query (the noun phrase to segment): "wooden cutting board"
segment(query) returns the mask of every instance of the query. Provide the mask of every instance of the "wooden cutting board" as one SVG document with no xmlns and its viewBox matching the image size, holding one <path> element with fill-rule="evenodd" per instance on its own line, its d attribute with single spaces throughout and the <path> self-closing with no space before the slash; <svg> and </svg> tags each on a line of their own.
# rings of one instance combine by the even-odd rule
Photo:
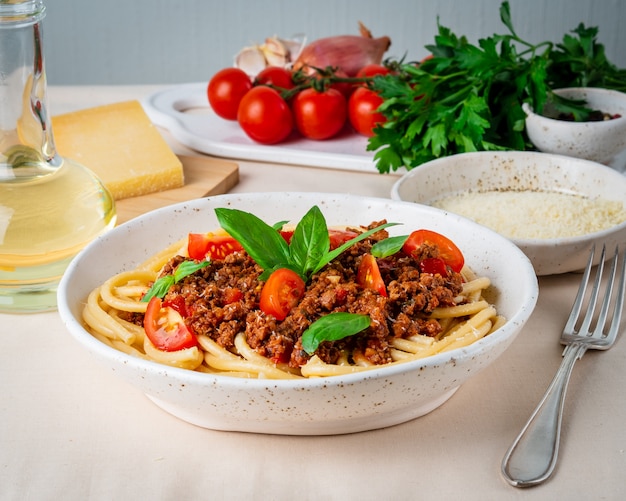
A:
<svg viewBox="0 0 626 501">
<path fill-rule="evenodd" d="M 185 186 L 179 188 L 116 201 L 116 206 L 118 217 L 118 225 L 147 212 L 169 205 L 210 195 L 225 194 L 239 182 L 239 168 L 237 163 L 215 158 L 178 155 L 183 165 L 185 180 Z"/>
</svg>

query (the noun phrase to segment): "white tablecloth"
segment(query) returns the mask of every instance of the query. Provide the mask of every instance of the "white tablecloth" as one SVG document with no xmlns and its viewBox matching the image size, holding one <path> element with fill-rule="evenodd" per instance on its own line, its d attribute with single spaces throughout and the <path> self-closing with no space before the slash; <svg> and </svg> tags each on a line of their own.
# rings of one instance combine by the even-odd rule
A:
<svg viewBox="0 0 626 501">
<path fill-rule="evenodd" d="M 579 275 L 540 278 L 540 297 L 535 313 L 512 347 L 491 366 L 467 383 L 442 407 L 419 419 L 387 429 L 344 436 L 314 437 L 275 436 L 214 431 L 198 428 L 170 416 L 108 370 L 94 362 L 67 333 L 56 312 L 31 315 L 0 314 L 0 500 L 121 499 L 380 500 L 393 500 L 624 499 L 626 466 L 626 341 L 622 337 L 608 353 L 589 352 L 575 367 L 566 404 L 559 464 L 553 478 L 543 485 L 521 491 L 510 486 L 499 476 L 502 456 L 544 392 L 562 357 L 558 338 L 573 299 Z M 346 171 L 240 162 L 240 182 L 231 192 L 274 191 L 329 191 L 388 197 L 395 177 Z M 48 92 L 52 114 L 147 96 L 159 87 L 51 87 Z M 162 131 L 176 152 L 192 154 Z"/>
</svg>

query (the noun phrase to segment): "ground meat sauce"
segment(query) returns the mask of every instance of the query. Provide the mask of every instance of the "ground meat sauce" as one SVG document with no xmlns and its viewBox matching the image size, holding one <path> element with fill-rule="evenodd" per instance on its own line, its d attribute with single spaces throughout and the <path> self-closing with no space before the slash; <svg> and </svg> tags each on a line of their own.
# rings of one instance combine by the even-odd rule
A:
<svg viewBox="0 0 626 501">
<path fill-rule="evenodd" d="M 435 308 L 455 305 L 454 298 L 461 292 L 462 276 L 451 271 L 447 277 L 419 272 L 418 262 L 425 257 L 437 257 L 437 247 L 422 246 L 414 258 L 402 252 L 377 260 L 387 291 L 387 297 L 358 285 L 356 279 L 359 263 L 375 242 L 389 235 L 383 230 L 354 245 L 312 277 L 301 300 L 282 322 L 261 311 L 258 307 L 263 282 L 258 279 L 263 270 L 243 251 L 230 254 L 223 260 L 217 260 L 172 286 L 164 300 L 173 301 L 176 296 L 184 297 L 184 316 L 187 324 L 197 335 L 204 334 L 227 349 L 233 349 L 235 336 L 244 331 L 248 344 L 260 354 L 276 362 L 284 362 L 295 368 L 305 365 L 311 356 L 301 348 L 301 334 L 319 317 L 332 312 L 347 312 L 370 315 L 371 326 L 359 334 L 337 341 L 324 341 L 315 352 L 326 363 L 335 364 L 344 350 L 375 364 L 391 363 L 390 340 L 395 337 L 404 338 L 419 334 L 435 337 L 441 330 L 439 322 L 427 316 Z M 161 274 L 170 274 L 184 258 L 176 256 L 164 268 Z M 139 324 L 143 321 L 140 314 L 134 320 Z M 376 222 L 368 227 L 373 228 L 382 223 Z"/>
</svg>

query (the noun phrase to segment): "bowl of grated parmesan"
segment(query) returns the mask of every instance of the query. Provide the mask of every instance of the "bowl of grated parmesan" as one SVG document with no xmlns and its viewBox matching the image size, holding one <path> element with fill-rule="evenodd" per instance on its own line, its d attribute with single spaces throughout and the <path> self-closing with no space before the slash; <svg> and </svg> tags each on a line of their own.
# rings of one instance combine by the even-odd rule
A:
<svg viewBox="0 0 626 501">
<path fill-rule="evenodd" d="M 393 185 L 391 198 L 437 207 L 442 210 L 463 216 L 495 231 L 513 241 L 530 259 L 537 275 L 550 275 L 583 270 L 591 246 L 606 244 L 611 251 L 615 246 L 626 244 L 626 176 L 603 164 L 573 157 L 539 152 L 510 151 L 465 153 L 442 158 L 426 163 L 406 173 Z"/>
</svg>

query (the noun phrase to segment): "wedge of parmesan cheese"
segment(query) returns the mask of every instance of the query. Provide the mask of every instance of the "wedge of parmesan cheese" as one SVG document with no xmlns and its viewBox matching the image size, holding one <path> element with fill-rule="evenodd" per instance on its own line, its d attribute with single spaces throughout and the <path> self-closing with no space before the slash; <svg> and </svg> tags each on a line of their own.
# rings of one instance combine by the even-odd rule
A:
<svg viewBox="0 0 626 501">
<path fill-rule="evenodd" d="M 91 108 L 52 117 L 52 128 L 58 153 L 62 156 L 72 159 L 90 169 L 100 178 L 116 200 L 138 196 L 182 187 L 184 183 L 183 166 L 147 115 L 138 101 L 129 101 Z"/>
</svg>

